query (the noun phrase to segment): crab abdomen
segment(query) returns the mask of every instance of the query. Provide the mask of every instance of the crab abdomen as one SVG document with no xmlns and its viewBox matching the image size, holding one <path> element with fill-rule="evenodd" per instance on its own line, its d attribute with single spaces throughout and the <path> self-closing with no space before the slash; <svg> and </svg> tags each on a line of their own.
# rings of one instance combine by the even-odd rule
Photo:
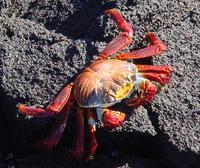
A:
<svg viewBox="0 0 200 168">
<path fill-rule="evenodd" d="M 137 69 L 135 65 L 129 62 L 112 59 L 111 60 L 99 61 L 94 63 L 85 70 L 79 75 L 75 81 L 74 90 L 74 95 L 79 105 L 83 107 L 108 107 L 120 101 L 129 95 L 133 88 L 134 83 L 137 71 Z"/>
</svg>

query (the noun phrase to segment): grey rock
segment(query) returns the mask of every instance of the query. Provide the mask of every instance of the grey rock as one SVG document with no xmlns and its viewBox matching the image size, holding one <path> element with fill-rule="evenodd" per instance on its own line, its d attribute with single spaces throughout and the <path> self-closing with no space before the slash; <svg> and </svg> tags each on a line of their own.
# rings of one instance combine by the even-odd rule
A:
<svg viewBox="0 0 200 168">
<path fill-rule="evenodd" d="M 146 32 L 151 31 L 156 32 L 160 38 L 168 45 L 168 51 L 161 56 L 157 56 L 152 59 L 142 60 L 146 63 L 151 63 L 159 65 L 172 65 L 175 70 L 170 84 L 167 89 L 158 93 L 152 104 L 152 108 L 141 108 L 134 110 L 121 107 L 123 110 L 127 110 L 129 118 L 122 126 L 110 132 L 106 132 L 99 130 L 98 136 L 103 149 L 126 149 L 129 151 L 139 151 L 143 154 L 147 152 L 149 157 L 152 149 L 156 148 L 158 154 L 162 153 L 162 156 L 171 162 L 166 161 L 162 164 L 169 167 L 200 167 L 200 134 L 199 129 L 200 117 L 200 82 L 199 78 L 200 62 L 200 49 L 199 45 L 200 39 L 200 20 L 199 16 L 200 3 L 194 0 L 174 1 L 163 1 L 159 0 L 143 1 L 129 1 L 118 1 L 117 6 L 122 13 L 129 21 L 133 23 L 135 32 L 134 42 L 126 51 L 145 47 L 148 43 L 144 40 Z M 7 0 L 1 11 L 0 28 L 0 52 L 1 56 L 0 60 L 1 86 L 0 84 L 1 97 L 6 100 L 10 117 L 15 118 L 15 108 L 10 108 L 18 102 L 25 102 L 31 104 L 37 104 L 46 105 L 56 94 L 64 84 L 74 80 L 84 67 L 90 64 L 91 60 L 96 58 L 98 52 L 103 49 L 107 42 L 111 41 L 119 32 L 112 20 L 102 14 L 101 1 L 76 1 L 24 1 L 20 4 L 17 0 L 11 4 Z M 32 134 L 35 134 L 40 129 L 47 132 L 46 123 L 35 124 L 39 127 Z M 124 167 L 130 167 L 134 165 L 128 165 L 124 162 Z M 34 120 L 30 120 L 32 125 L 34 125 Z M 113 162 L 114 167 L 120 167 Z M 146 167 L 143 164 L 139 167 Z"/>
<path fill-rule="evenodd" d="M 40 0 L 42 1 L 34 0 L 13 1 L 12 3 L 8 0 L 6 2 L 7 7 L 4 11 L 4 15 L 11 17 L 16 17 L 30 20 L 39 23 L 43 24 L 48 30 L 52 30 L 58 33 L 61 33 L 71 38 L 78 38 L 83 37 L 87 34 L 90 34 L 90 30 L 88 30 L 89 25 L 90 25 L 101 12 L 101 1 L 83 0 L 62 0 L 58 1 L 52 0 Z"/>
</svg>

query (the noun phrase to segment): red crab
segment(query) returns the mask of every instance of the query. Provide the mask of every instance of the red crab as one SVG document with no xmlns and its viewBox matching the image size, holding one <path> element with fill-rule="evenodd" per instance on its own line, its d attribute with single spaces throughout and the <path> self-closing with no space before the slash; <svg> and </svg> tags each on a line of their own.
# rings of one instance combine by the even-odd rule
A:
<svg viewBox="0 0 200 168">
<path fill-rule="evenodd" d="M 21 104 L 17 105 L 19 111 L 24 114 L 39 118 L 62 114 L 61 120 L 56 123 L 46 138 L 40 141 L 38 144 L 41 148 L 49 149 L 55 147 L 58 143 L 62 135 L 67 122 L 68 112 L 73 105 L 74 99 L 80 107 L 76 111 L 76 126 L 77 131 L 76 134 L 75 145 L 71 153 L 74 158 L 77 159 L 81 158 L 84 154 L 87 153 L 89 158 L 95 154 L 98 144 L 95 136 L 96 128 L 96 124 L 98 123 L 105 128 L 112 128 L 117 127 L 122 124 L 125 118 L 125 112 L 115 111 L 109 108 L 123 99 L 129 97 L 131 93 L 136 93 L 133 97 L 127 100 L 126 104 L 131 107 L 137 107 L 141 105 L 144 105 L 152 101 L 157 91 L 156 85 L 151 81 L 154 81 L 162 85 L 168 84 L 170 80 L 172 72 L 171 66 L 138 65 L 125 61 L 127 60 L 144 58 L 163 53 L 166 49 L 166 45 L 156 37 L 154 33 L 148 33 L 146 37 L 151 44 L 145 48 L 126 53 L 119 54 L 114 58 L 108 59 L 111 55 L 115 54 L 129 45 L 132 41 L 133 31 L 132 26 L 123 17 L 117 9 L 110 9 L 105 11 L 115 22 L 116 24 L 122 32 L 108 44 L 105 48 L 99 55 L 98 59 L 83 71 L 76 79 L 73 83 L 68 84 L 61 89 L 60 93 L 52 100 L 48 106 L 43 108 L 34 106 L 28 106 Z M 87 115 L 90 134 L 90 143 L 89 148 L 86 153 L 84 149 L 84 115 Z"/>
</svg>

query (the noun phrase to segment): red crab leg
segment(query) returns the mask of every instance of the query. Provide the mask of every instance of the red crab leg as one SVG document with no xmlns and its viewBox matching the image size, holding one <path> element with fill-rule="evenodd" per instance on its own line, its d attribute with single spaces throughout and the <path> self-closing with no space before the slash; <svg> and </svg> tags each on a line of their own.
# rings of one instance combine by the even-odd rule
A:
<svg viewBox="0 0 200 168">
<path fill-rule="evenodd" d="M 171 66 L 162 66 L 146 65 L 136 65 L 138 69 L 139 73 L 138 72 L 138 76 L 146 78 L 150 80 L 156 81 L 157 82 L 163 85 L 166 84 L 168 84 L 170 81 L 172 73 L 173 70 Z"/>
<path fill-rule="evenodd" d="M 171 75 L 168 75 L 164 73 L 154 73 L 149 72 L 145 73 L 138 73 L 138 76 L 143 77 L 152 81 L 155 81 L 163 85 L 167 84 L 169 83 L 171 79 Z"/>
<path fill-rule="evenodd" d="M 55 114 L 60 112 L 65 104 L 66 104 L 69 99 L 71 92 L 73 84 L 72 83 L 67 85 L 66 85 L 54 99 L 50 103 L 47 107 L 48 108 L 42 108 L 34 106 L 27 106 L 23 104 L 18 104 L 17 107 L 19 111 L 20 112 L 26 115 L 32 115 L 33 117 L 42 118 L 54 115 Z"/>
<path fill-rule="evenodd" d="M 83 155 L 84 151 L 84 113 L 86 113 L 82 110 L 84 109 L 77 109 L 76 114 L 76 124 L 75 129 L 76 127 L 75 138 L 75 143 L 73 148 L 71 152 L 70 151 L 70 156 L 71 158 L 76 160 L 80 159 Z"/>
<path fill-rule="evenodd" d="M 153 99 L 157 91 L 157 89 L 155 85 L 147 79 L 141 77 L 137 77 L 137 79 L 135 83 L 135 90 L 138 91 L 137 97 L 130 99 L 126 102 L 127 105 L 133 107 L 139 107 L 141 105 L 145 105 L 151 102 Z"/>
<path fill-rule="evenodd" d="M 17 106 L 19 111 L 24 114 L 29 115 L 33 115 L 33 117 L 42 118 L 42 117 L 46 117 L 59 113 L 61 113 L 61 116 L 58 117 L 61 117 L 57 119 L 54 125 L 50 131 L 50 132 L 46 138 L 38 142 L 38 143 L 35 145 L 41 149 L 50 149 L 56 146 L 58 143 L 64 131 L 67 121 L 68 113 L 71 107 L 71 101 L 70 96 L 73 84 L 68 84 L 70 85 L 66 85 L 60 92 L 52 101 L 47 107 L 46 109 L 33 106 L 29 106 L 31 107 L 21 104 L 20 104 Z"/>
<path fill-rule="evenodd" d="M 98 144 L 95 133 L 96 133 L 96 116 L 94 112 L 89 110 L 88 111 L 87 115 L 89 128 L 90 142 L 88 152 L 88 160 L 92 159 L 94 154 L 96 153 L 96 151 Z"/>
<path fill-rule="evenodd" d="M 60 112 L 64 106 L 68 101 L 70 97 L 72 88 L 73 87 L 73 83 L 69 83 L 71 84 L 66 85 L 59 93 L 52 101 L 47 107 L 47 111 L 52 111 L 56 113 Z"/>
<path fill-rule="evenodd" d="M 56 146 L 59 142 L 62 136 L 67 123 L 68 115 L 68 113 L 72 105 L 72 104 L 69 99 L 69 102 L 65 105 L 60 113 L 61 113 L 61 116 L 58 117 L 53 125 L 53 126 L 50 131 L 46 138 L 39 141 L 35 146 L 40 149 L 46 149 L 44 150 L 50 149 Z"/>
<path fill-rule="evenodd" d="M 132 42 L 133 30 L 131 24 L 126 21 L 123 17 L 118 10 L 114 9 L 110 9 L 105 11 L 105 13 L 111 17 L 115 22 L 119 28 L 122 32 L 120 35 L 113 39 L 100 54 L 98 60 L 105 59 L 111 55 L 114 54 L 123 49 L 127 46 Z"/>
<path fill-rule="evenodd" d="M 121 54 L 117 56 L 116 57 L 116 58 L 121 60 L 134 59 L 139 59 L 149 57 L 156 55 L 161 54 L 165 51 L 167 50 L 167 46 L 161 41 L 160 41 L 154 33 L 150 32 L 149 32 L 146 37 L 149 40 L 150 44 L 148 47 L 141 49 L 126 53 Z"/>
<path fill-rule="evenodd" d="M 173 72 L 173 68 L 170 66 L 164 66 L 160 65 L 162 66 L 158 65 L 160 66 L 156 65 L 136 65 L 139 72 L 153 72 L 158 73 L 171 74 Z"/>
</svg>

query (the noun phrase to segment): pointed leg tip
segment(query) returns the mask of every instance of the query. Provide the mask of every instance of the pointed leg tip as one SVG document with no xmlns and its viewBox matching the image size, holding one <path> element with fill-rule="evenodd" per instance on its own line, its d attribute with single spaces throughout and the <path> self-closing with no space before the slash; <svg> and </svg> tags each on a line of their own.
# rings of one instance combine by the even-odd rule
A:
<svg viewBox="0 0 200 168">
<path fill-rule="evenodd" d="M 16 106 L 19 112 L 23 113 L 25 105 L 25 104 L 18 103 Z"/>
<path fill-rule="evenodd" d="M 167 45 L 162 42 L 158 37 L 156 34 L 157 33 L 152 32 L 148 32 L 146 36 L 146 38 L 149 42 L 150 41 L 151 44 L 156 45 L 159 49 L 161 53 L 162 53 L 162 52 L 167 50 Z"/>
<path fill-rule="evenodd" d="M 109 15 L 113 13 L 113 12 L 117 10 L 112 8 L 110 9 L 105 9 L 104 12 L 105 14 Z"/>
<path fill-rule="evenodd" d="M 15 106 L 18 108 L 21 108 L 19 107 L 24 104 L 19 103 Z"/>
<path fill-rule="evenodd" d="M 157 39 L 157 36 L 155 32 L 147 32 L 146 39 L 153 39 L 151 38 L 156 39 Z"/>
<path fill-rule="evenodd" d="M 156 36 L 156 33 L 154 32 L 147 32 L 147 36 L 151 35 Z"/>
<path fill-rule="evenodd" d="M 159 40 L 157 34 L 154 32 L 147 32 L 146 37 L 146 39 L 151 40 L 149 41 Z"/>
</svg>

